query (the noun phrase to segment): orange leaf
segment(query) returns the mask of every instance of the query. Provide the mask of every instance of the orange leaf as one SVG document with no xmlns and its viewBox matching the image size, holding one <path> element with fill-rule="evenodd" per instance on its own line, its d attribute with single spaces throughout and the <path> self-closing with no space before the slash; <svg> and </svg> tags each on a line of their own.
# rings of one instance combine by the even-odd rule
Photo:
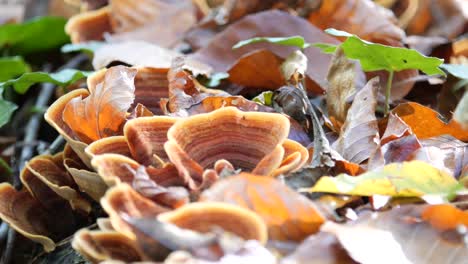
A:
<svg viewBox="0 0 468 264">
<path fill-rule="evenodd" d="M 275 240 L 289 240 L 300 241 L 309 235 L 317 232 L 320 226 L 324 222 L 324 218 L 316 208 L 312 201 L 288 188 L 287 186 L 272 178 L 253 175 L 246 173 L 241 174 L 219 181 L 209 189 L 202 193 L 201 200 L 210 201 L 220 201 L 246 207 L 252 210 L 261 216 L 267 224 L 269 233 L 269 238 Z"/>
<path fill-rule="evenodd" d="M 415 135 L 420 139 L 430 138 L 446 134 L 449 134 L 458 139 L 464 141 L 468 141 L 468 130 L 464 130 L 456 121 L 452 120 L 447 124 L 438 118 L 438 113 L 429 108 L 414 102 L 398 105 L 392 112 L 400 117 L 412 130 Z"/>
<path fill-rule="evenodd" d="M 434 227 L 442 231 L 452 229 L 456 229 L 460 225 L 464 225 L 468 227 L 468 212 L 463 211 L 449 204 L 442 204 L 438 205 L 433 205 L 429 206 L 421 213 L 422 219 L 430 223 Z"/>
<path fill-rule="evenodd" d="M 92 92 L 87 98 L 77 97 L 70 100 L 63 112 L 63 120 L 76 134 L 84 143 L 90 143 L 101 138 L 122 134 L 122 128 L 125 121 L 127 110 L 132 104 L 135 96 L 134 93 L 135 89 L 134 80 L 137 70 L 121 66 L 109 68 L 105 74 L 104 81 L 96 86 Z"/>
</svg>

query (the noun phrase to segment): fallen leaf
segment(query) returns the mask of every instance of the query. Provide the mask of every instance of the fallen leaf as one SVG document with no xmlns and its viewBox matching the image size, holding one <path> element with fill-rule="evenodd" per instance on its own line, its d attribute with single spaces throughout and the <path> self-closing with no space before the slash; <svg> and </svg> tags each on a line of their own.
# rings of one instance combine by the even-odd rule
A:
<svg viewBox="0 0 468 264">
<path fill-rule="evenodd" d="M 121 66 L 111 67 L 106 73 L 104 81 L 98 85 L 90 95 L 84 99 L 80 97 L 74 98 L 68 102 L 63 112 L 63 120 L 83 142 L 89 143 L 98 139 L 105 137 L 121 134 L 127 111 L 132 104 L 134 99 L 134 90 L 135 92 L 134 80 L 137 70 Z"/>
<path fill-rule="evenodd" d="M 342 124 L 346 121 L 347 112 L 350 106 L 350 97 L 356 92 L 355 81 L 356 76 L 355 67 L 355 63 L 346 58 L 341 48 L 338 48 L 335 52 L 328 70 L 327 78 L 329 85 L 326 95 L 326 100 L 329 119 L 334 119 Z M 335 126 L 338 130 L 341 126 Z"/>
<path fill-rule="evenodd" d="M 196 23 L 195 10 L 192 1 L 186 0 L 167 1 L 159 0 L 146 0 L 142 1 L 137 5 L 133 5 L 132 1 L 128 0 L 112 0 L 109 5 L 110 9 L 109 19 L 114 33 L 110 37 L 111 41 L 140 40 L 146 41 L 167 48 L 175 45 L 182 37 L 185 32 Z"/>
<path fill-rule="evenodd" d="M 345 174 L 341 174 L 335 177 L 328 176 L 322 177 L 311 189 L 303 189 L 300 191 L 313 192 L 322 192 L 364 196 L 381 195 L 400 197 L 421 197 L 425 195 L 437 195 L 447 199 L 453 198 L 454 193 L 462 187 L 455 178 L 444 172 L 422 161 L 412 161 L 408 162 L 389 164 L 380 169 L 364 173 L 358 176 L 350 176 Z"/>
<path fill-rule="evenodd" d="M 388 231 L 370 227 L 356 225 L 352 227 L 342 225 L 331 222 L 325 222 L 320 231 L 334 234 L 340 243 L 352 258 L 359 263 L 398 263 L 411 264 L 411 263 L 404 254 L 403 248 L 393 236 L 391 232 Z M 375 242 L 379 240 L 379 244 Z"/>
<path fill-rule="evenodd" d="M 453 119 L 461 125 L 463 129 L 468 130 L 468 93 L 466 90 L 462 98 L 455 109 L 453 116 Z"/>
<path fill-rule="evenodd" d="M 467 144 L 448 135 L 441 136 L 420 140 L 423 147 L 414 153 L 413 154 L 413 159 L 421 160 L 429 163 L 436 167 L 449 173 L 458 179 L 462 174 L 463 168 L 468 162 L 468 144 Z"/>
<path fill-rule="evenodd" d="M 248 53 L 239 58 L 232 67 L 228 70 L 229 76 L 228 80 L 233 83 L 253 88 L 276 89 L 285 84 L 285 80 L 281 73 L 280 68 L 282 59 L 269 50 L 263 49 L 255 50 Z"/>
<path fill-rule="evenodd" d="M 468 130 L 462 128 L 462 126 L 452 119 L 448 124 L 438 118 L 438 113 L 429 108 L 414 102 L 407 103 L 401 104 L 392 110 L 392 112 L 400 117 L 411 129 L 416 136 L 420 139 L 424 139 L 438 136 L 446 134 L 449 134 L 458 139 L 464 141 L 468 141 Z"/>
<path fill-rule="evenodd" d="M 422 211 L 421 216 L 422 219 L 428 222 L 435 228 L 442 231 L 450 230 L 454 230 L 460 227 L 460 225 L 465 225 L 463 226 L 468 227 L 468 212 L 461 210 L 450 204 L 441 204 L 439 205 L 431 205 L 427 207 Z"/>
<path fill-rule="evenodd" d="M 158 68 L 170 68 L 172 60 L 178 56 L 182 56 L 178 52 L 163 48 L 153 44 L 143 41 L 127 41 L 119 43 L 114 43 L 102 44 L 94 53 L 93 66 L 96 70 L 107 67 L 107 66 L 116 61 L 120 63 L 124 63 L 132 66 L 136 66 Z"/>
<path fill-rule="evenodd" d="M 275 37 L 288 37 L 292 35 L 299 35 L 309 42 L 317 42 L 338 43 L 338 41 L 312 26 L 305 20 L 281 11 L 272 10 L 250 15 L 243 18 L 229 26 L 222 32 L 217 35 L 207 46 L 202 48 L 189 57 L 210 65 L 217 71 L 223 72 L 228 70 L 237 60 L 245 54 L 258 49 L 267 49 L 271 51 L 282 58 L 286 58 L 294 48 L 267 43 L 258 43 L 232 50 L 231 47 L 240 41 L 251 38 L 268 36 Z M 307 69 L 307 76 L 313 81 L 307 87 L 308 91 L 320 94 L 326 89 L 326 69 L 321 65 L 327 65 L 330 61 L 330 56 L 322 53 L 316 49 L 307 49 L 304 54 L 309 58 L 314 58 L 314 60 L 309 60 Z M 275 21 L 275 23 L 264 23 L 264 21 Z"/>
<path fill-rule="evenodd" d="M 200 201 L 219 201 L 234 204 L 251 209 L 262 217 L 268 225 L 269 233 L 269 238 L 275 240 L 290 240 L 299 241 L 303 239 L 308 235 L 316 232 L 324 220 L 320 213 L 315 207 L 313 202 L 290 189 L 278 181 L 272 178 L 252 175 L 251 174 L 241 173 L 241 174 L 224 179 L 217 182 L 210 188 L 202 193 Z"/>
<path fill-rule="evenodd" d="M 385 130 L 382 137 L 381 138 L 381 145 L 383 145 L 389 142 L 400 138 L 412 134 L 411 128 L 397 115 L 393 113 L 390 113 L 387 120 L 387 124 Z"/>
<path fill-rule="evenodd" d="M 414 153 L 423 147 L 420 142 L 415 135 L 407 135 L 409 136 L 402 137 L 389 142 L 383 145 L 381 148 L 385 162 L 385 164 L 407 161 L 414 159 Z"/>
<path fill-rule="evenodd" d="M 389 11 L 379 6 L 375 3 L 369 0 L 332 0 L 322 3 L 318 9 L 313 11 L 309 15 L 308 20 L 314 25 L 324 30 L 333 27 L 347 31 L 360 36 L 364 39 L 375 42 L 392 45 L 400 43 L 405 36 L 404 32 L 396 24 L 396 20 L 393 14 Z"/>
<path fill-rule="evenodd" d="M 377 119 L 375 115 L 375 111 L 377 103 L 377 99 L 376 99 L 379 82 L 378 78 L 374 78 L 369 81 L 355 96 L 352 104 L 348 111 L 345 123 L 343 125 L 338 140 L 333 143 L 332 147 L 346 160 L 353 163 L 360 164 L 369 158 L 379 147 L 379 133 Z"/>
</svg>

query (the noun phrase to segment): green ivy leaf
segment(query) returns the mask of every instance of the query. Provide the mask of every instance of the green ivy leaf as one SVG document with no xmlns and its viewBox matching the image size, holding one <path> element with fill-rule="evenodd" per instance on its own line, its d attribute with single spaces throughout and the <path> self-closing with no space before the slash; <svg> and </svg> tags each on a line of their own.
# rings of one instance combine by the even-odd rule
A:
<svg viewBox="0 0 468 264">
<path fill-rule="evenodd" d="M 443 64 L 439 67 L 445 70 L 450 74 L 458 78 L 463 79 L 468 79 L 468 67 L 467 65 L 449 64 Z"/>
<path fill-rule="evenodd" d="M 63 46 L 62 45 L 61 52 L 64 53 L 79 52 L 83 52 L 87 54 L 92 56 L 95 52 L 97 50 L 102 47 L 105 43 L 104 42 L 96 41 L 88 41 L 90 42 L 76 43 L 70 43 Z"/>
<path fill-rule="evenodd" d="M 332 54 L 337 50 L 338 45 L 331 44 L 325 43 L 314 43 L 310 45 L 317 48 L 319 48 L 323 53 Z"/>
<path fill-rule="evenodd" d="M 203 85 L 207 87 L 216 87 L 220 85 L 221 81 L 228 78 L 229 76 L 229 74 L 225 72 L 217 72 L 212 74 L 210 74 L 212 75 L 208 78 L 202 75 L 201 75 L 197 78 L 199 82 Z"/>
<path fill-rule="evenodd" d="M 445 76 L 445 73 L 439 67 L 443 62 L 443 60 L 438 58 L 425 56 L 415 50 L 411 49 L 387 46 L 385 45 L 374 43 L 363 40 L 358 37 L 347 32 L 341 31 L 334 29 L 328 29 L 324 31 L 334 36 L 343 37 L 348 37 L 341 45 L 342 48 L 346 56 L 351 59 L 359 60 L 363 70 L 367 72 L 371 71 L 384 70 L 391 72 L 409 69 L 418 69 L 428 75 L 440 74 Z"/>
<path fill-rule="evenodd" d="M 262 42 L 266 42 L 280 45 L 289 46 L 293 46 L 297 47 L 301 49 L 304 49 L 310 46 L 310 43 L 307 43 L 302 36 L 293 36 L 289 37 L 257 37 L 245 40 L 239 42 L 233 46 L 233 50 L 244 46 L 250 44 Z"/>
<path fill-rule="evenodd" d="M 0 95 L 0 127 L 1 127 L 7 123 L 8 123 L 10 119 L 13 112 L 17 109 L 17 105 L 11 102 L 4 100 Z M 0 91 L 1 93 L 1 89 Z"/>
<path fill-rule="evenodd" d="M 272 91 L 265 91 L 253 98 L 252 101 L 267 106 L 273 106 L 273 100 L 274 92 Z"/>
<path fill-rule="evenodd" d="M 16 92 L 23 94 L 29 89 L 29 87 L 37 83 L 52 83 L 61 86 L 67 86 L 77 81 L 90 75 L 92 72 L 76 70 L 77 69 L 65 69 L 55 73 L 37 72 L 25 73 L 16 79 L 9 80 L 5 82 L 0 83 L 0 91 L 7 87 L 12 85 Z"/>
<path fill-rule="evenodd" d="M 30 72 L 30 68 L 28 64 L 24 61 L 22 57 L 16 56 L 14 57 L 6 57 L 0 58 L 0 82 L 6 81 L 13 78 L 17 77 L 26 72 Z"/>
<path fill-rule="evenodd" d="M 49 17 L 45 16 L 32 19 L 21 24 L 7 24 L 0 26 L 0 50 L 8 51 L 11 54 L 16 54 L 25 55 L 37 52 L 48 50 L 59 47 L 65 43 L 69 42 L 69 38 L 64 29 L 66 23 L 66 19 L 61 17 Z"/>
</svg>

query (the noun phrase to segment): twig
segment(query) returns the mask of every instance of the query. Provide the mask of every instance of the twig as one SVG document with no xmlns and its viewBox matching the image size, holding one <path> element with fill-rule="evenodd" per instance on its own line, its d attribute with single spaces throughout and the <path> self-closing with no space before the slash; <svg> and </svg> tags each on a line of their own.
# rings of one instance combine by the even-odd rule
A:
<svg viewBox="0 0 468 264">
<path fill-rule="evenodd" d="M 13 184 L 16 189 L 20 189 L 22 185 L 19 176 L 26 163 L 33 155 L 33 142 L 36 141 L 37 136 L 43 116 L 42 114 L 36 113 L 31 116 L 26 126 L 24 139 L 23 141 L 25 145 L 22 150 L 18 163 L 14 167 L 13 180 Z M 41 88 L 34 107 L 41 109 L 46 107 L 55 90 L 55 85 L 49 83 L 41 84 Z M 12 254 L 16 238 L 16 231 L 10 227 L 8 233 L 5 251 L 3 253 L 0 263 L 7 264 L 11 262 Z M 75 68 L 87 59 L 86 54 L 80 54 L 75 57 L 57 70 L 69 68 Z"/>
<path fill-rule="evenodd" d="M 60 149 L 62 149 L 65 144 L 65 140 L 60 134 L 49 146 L 45 151 L 40 154 L 53 154 L 57 153 Z"/>
</svg>

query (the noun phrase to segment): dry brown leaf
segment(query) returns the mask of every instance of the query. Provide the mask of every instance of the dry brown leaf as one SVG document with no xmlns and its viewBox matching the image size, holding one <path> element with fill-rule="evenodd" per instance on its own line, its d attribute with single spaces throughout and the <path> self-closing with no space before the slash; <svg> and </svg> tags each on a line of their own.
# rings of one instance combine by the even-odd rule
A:
<svg viewBox="0 0 468 264">
<path fill-rule="evenodd" d="M 134 80 L 137 70 L 121 66 L 115 66 L 106 71 L 104 81 L 96 86 L 89 96 L 85 98 L 77 97 L 70 100 L 63 111 L 63 120 L 83 142 L 88 143 L 104 137 L 117 135 L 122 133 L 122 128 L 125 121 L 127 111 L 134 101 L 134 90 L 135 92 Z"/>
<path fill-rule="evenodd" d="M 95 70 L 107 67 L 109 65 L 114 62 L 123 63 L 134 66 L 160 68 L 170 68 L 172 59 L 182 54 L 175 51 L 163 48 L 144 41 L 126 41 L 121 43 L 108 43 L 103 45 L 97 50 L 94 53 L 92 64 Z"/>
<path fill-rule="evenodd" d="M 369 41 L 391 45 L 401 45 L 400 43 L 405 36 L 404 32 L 396 24 L 396 19 L 391 11 L 387 10 L 370 0 L 330 0 L 323 1 L 319 9 L 310 13 L 308 20 L 316 26 L 322 29 L 335 28 L 349 32 L 357 35 L 361 38 Z"/>
<path fill-rule="evenodd" d="M 333 56 L 328 72 L 327 77 L 329 84 L 326 95 L 326 100 L 328 113 L 330 120 L 332 118 L 342 124 L 345 122 L 348 109 L 350 106 L 350 97 L 356 92 L 355 82 L 356 74 L 355 67 L 355 63 L 348 59 L 346 57 L 342 49 L 338 48 Z M 334 123 L 335 129 L 340 129 L 339 125 Z"/>
<path fill-rule="evenodd" d="M 441 231 L 454 230 L 460 227 L 460 225 L 465 225 L 463 226 L 468 227 L 468 212 L 461 210 L 450 204 L 441 204 L 437 205 L 431 205 L 427 207 L 422 211 L 421 215 L 422 219 L 428 222 L 435 228 Z"/>
<path fill-rule="evenodd" d="M 461 127 L 456 121 L 452 120 L 447 124 L 438 118 L 438 113 L 430 108 L 424 106 L 414 102 L 401 104 L 391 111 L 400 117 L 411 129 L 416 136 L 420 139 L 425 139 L 442 135 L 448 134 L 460 140 L 464 141 L 468 141 L 468 130 Z"/>
<path fill-rule="evenodd" d="M 228 80 L 233 83 L 253 88 L 276 89 L 285 84 L 285 80 L 280 70 L 282 59 L 269 50 L 262 49 L 252 51 L 244 55 L 238 59 L 232 67 L 228 70 L 229 76 Z"/>
<path fill-rule="evenodd" d="M 389 142 L 402 137 L 412 134 L 411 128 L 397 115 L 393 113 L 388 114 L 387 124 L 385 130 L 382 137 L 381 138 L 381 144 L 383 145 Z"/>
<path fill-rule="evenodd" d="M 312 26 L 305 20 L 281 11 L 271 10 L 247 16 L 227 27 L 224 31 L 219 34 L 205 47 L 199 50 L 190 57 L 212 66 L 216 71 L 225 72 L 240 58 L 244 55 L 255 50 L 262 49 L 267 49 L 271 51 L 282 58 L 286 58 L 294 49 L 291 47 L 287 47 L 265 43 L 258 43 L 250 45 L 234 50 L 232 48 L 237 42 L 254 37 L 288 37 L 294 35 L 298 35 L 302 36 L 309 42 L 324 42 L 334 44 L 338 44 L 337 40 L 329 36 L 320 30 Z M 330 55 L 324 54 L 317 49 L 311 48 L 304 51 L 307 58 L 315 58 L 308 61 L 307 76 L 313 81 L 307 87 L 308 91 L 317 94 L 322 94 L 327 87 L 326 76 L 326 68 L 322 65 L 328 65 L 330 61 Z M 274 23 L 266 23 L 264 21 L 274 21 Z"/>
<path fill-rule="evenodd" d="M 300 241 L 307 236 L 316 232 L 324 220 L 321 214 L 315 207 L 313 202 L 290 189 L 287 186 L 272 178 L 253 175 L 245 173 L 244 173 L 221 180 L 216 183 L 209 189 L 203 192 L 200 199 L 202 201 L 219 201 L 234 204 L 251 209 L 262 217 L 267 224 L 270 239 L 285 241 L 289 240 Z"/>
<path fill-rule="evenodd" d="M 360 164 L 369 158 L 379 147 L 380 143 L 378 125 L 375 113 L 377 102 L 376 97 L 376 93 L 378 89 L 378 78 L 373 78 L 356 95 L 352 104 L 348 111 L 347 117 L 340 133 L 339 139 L 333 143 L 332 147 L 349 162 Z"/>
</svg>

